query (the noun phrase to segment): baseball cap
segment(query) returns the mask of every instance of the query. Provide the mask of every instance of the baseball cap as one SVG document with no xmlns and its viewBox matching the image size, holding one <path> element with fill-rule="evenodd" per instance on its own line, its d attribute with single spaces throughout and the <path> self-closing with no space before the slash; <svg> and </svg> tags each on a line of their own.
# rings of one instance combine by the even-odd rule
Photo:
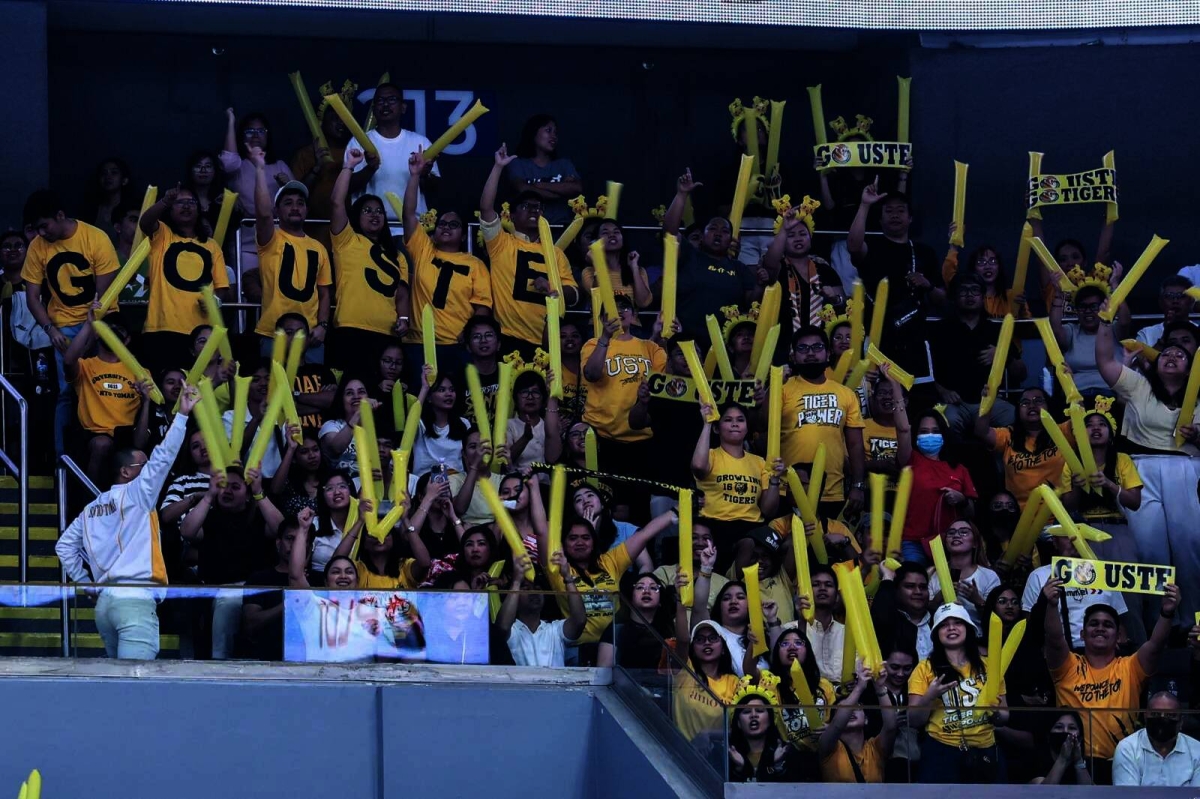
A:
<svg viewBox="0 0 1200 799">
<path fill-rule="evenodd" d="M 274 203 L 278 204 L 280 197 L 286 192 L 299 192 L 307 199 L 309 195 L 308 187 L 302 182 L 295 180 L 290 180 L 277 191 L 274 197 Z"/>
<path fill-rule="evenodd" d="M 970 627 L 974 628 L 974 625 L 968 613 L 964 607 L 956 603 L 948 603 L 942 605 L 935 611 L 932 626 L 934 630 L 947 619 L 954 618 L 960 620 Z"/>
</svg>

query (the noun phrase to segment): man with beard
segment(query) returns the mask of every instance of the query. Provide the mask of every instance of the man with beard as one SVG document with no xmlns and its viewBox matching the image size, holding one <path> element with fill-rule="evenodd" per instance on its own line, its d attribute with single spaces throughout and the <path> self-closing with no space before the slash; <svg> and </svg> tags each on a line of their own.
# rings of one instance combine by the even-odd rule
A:
<svg viewBox="0 0 1200 799">
<path fill-rule="evenodd" d="M 1150 698 L 1145 715 L 1145 727 L 1117 744 L 1113 767 L 1113 785 L 1126 786 L 1200 787 L 1200 741 L 1180 732 L 1181 703 L 1173 693 L 1159 692 Z"/>
<path fill-rule="evenodd" d="M 1094 779 L 1097 785 L 1111 784 L 1113 775 L 1113 757 L 1117 744 L 1135 730 L 1136 710 L 1145 681 L 1156 673 L 1159 659 L 1167 644 L 1174 616 L 1180 600 L 1180 588 L 1173 584 L 1167 585 L 1161 604 L 1160 616 L 1149 639 L 1131 656 L 1120 657 L 1116 654 L 1118 634 L 1119 614 L 1110 606 L 1094 604 L 1084 612 L 1083 633 L 1084 654 L 1072 653 L 1067 647 L 1059 611 L 1059 598 L 1064 590 L 1062 580 L 1053 578 L 1047 581 L 1042 593 L 1046 603 L 1044 645 L 1046 661 L 1055 684 L 1058 705 L 1077 709 L 1090 714 L 1090 734 L 1086 736 L 1086 757 L 1092 759 Z"/>
<path fill-rule="evenodd" d="M 941 306 L 945 293 L 934 285 L 941 280 L 936 254 L 930 247 L 911 241 L 910 234 L 912 218 L 909 197 L 900 193 L 880 193 L 877 179 L 863 190 L 859 208 L 847 235 L 847 249 L 869 295 L 877 291 L 878 282 L 886 277 L 889 281 L 885 331 L 882 337 L 882 349 L 902 367 L 919 378 L 929 374 L 925 321 L 931 305 Z M 880 206 L 880 225 L 882 236 L 866 237 L 867 216 L 876 203 Z"/>
<path fill-rule="evenodd" d="M 286 313 L 301 313 L 309 327 L 309 360 L 323 362 L 323 342 L 329 326 L 332 274 L 328 252 L 322 244 L 306 233 L 308 187 L 298 181 L 289 181 L 277 191 L 273 199 L 268 191 L 263 150 L 252 146 L 249 156 L 256 169 L 255 200 L 255 231 L 259 261 L 259 277 L 262 289 L 262 312 L 255 331 L 261 338 L 260 351 L 264 356 L 270 353 L 278 319 Z M 277 214 L 279 221 L 278 228 L 274 220 Z"/>
<path fill-rule="evenodd" d="M 819 446 L 824 443 L 826 451 L 826 466 L 820 512 L 823 517 L 838 518 L 844 509 L 847 515 L 854 515 L 863 507 L 864 495 L 865 453 L 863 441 L 863 423 L 858 398 L 854 391 L 829 379 L 826 374 L 829 363 L 829 342 L 823 329 L 805 326 L 792 337 L 791 367 L 793 376 L 784 382 L 782 396 L 781 451 L 784 462 L 808 472 Z M 763 429 L 767 427 L 768 398 L 765 386 L 761 382 L 756 386 L 755 397 L 756 416 Z M 847 459 L 850 466 L 850 484 L 847 491 L 844 474 Z"/>
</svg>

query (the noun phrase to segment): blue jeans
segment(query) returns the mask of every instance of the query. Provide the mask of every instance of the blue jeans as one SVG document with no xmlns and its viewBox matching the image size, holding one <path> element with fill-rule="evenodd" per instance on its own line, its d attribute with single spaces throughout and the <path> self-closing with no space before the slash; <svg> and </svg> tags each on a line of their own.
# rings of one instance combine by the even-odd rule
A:
<svg viewBox="0 0 1200 799">
<path fill-rule="evenodd" d="M 925 567 L 930 565 L 929 561 L 921 544 L 913 541 L 903 541 L 901 550 L 903 562 L 913 562 Z"/>
<path fill-rule="evenodd" d="M 109 658 L 150 661 L 155 659 L 159 650 L 159 624 L 155 600 L 150 597 L 115 597 L 107 590 L 101 593 L 96 605 L 95 619 L 97 628 L 104 643 Z"/>
<path fill-rule="evenodd" d="M 74 411 L 75 396 L 66 380 L 63 358 L 63 353 L 54 348 L 54 355 L 56 360 L 58 385 L 59 390 L 55 412 L 55 423 L 54 438 L 56 454 L 60 456 L 64 453 L 64 430 L 71 421 Z M 75 325 L 58 327 L 59 331 L 71 341 L 83 328 L 83 323 Z"/>
</svg>

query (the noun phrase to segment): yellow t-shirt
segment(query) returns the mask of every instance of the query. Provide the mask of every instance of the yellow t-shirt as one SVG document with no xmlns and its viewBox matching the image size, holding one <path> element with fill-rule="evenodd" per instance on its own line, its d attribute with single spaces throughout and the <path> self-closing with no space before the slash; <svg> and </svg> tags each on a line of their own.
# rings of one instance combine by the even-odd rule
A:
<svg viewBox="0 0 1200 799">
<path fill-rule="evenodd" d="M 395 299 L 398 287 L 409 282 L 409 263 L 401 252 L 394 260 L 381 246 L 347 225 L 342 231 L 332 235 L 333 255 L 335 267 L 337 302 L 334 311 L 334 326 L 355 328 L 388 335 L 392 334 L 398 316 Z"/>
<path fill-rule="evenodd" d="M 619 581 L 622 574 L 633 564 L 627 548 L 623 543 L 598 557 L 599 572 L 582 574 L 572 567 L 572 572 L 579 580 L 575 586 L 582 596 L 587 614 L 587 621 L 582 635 L 578 638 L 576 643 L 594 643 L 599 641 L 603 632 L 612 622 L 614 614 L 619 607 Z M 565 595 L 565 586 L 561 573 L 548 573 L 551 589 L 558 593 L 558 603 L 564 616 L 570 615 Z"/>
<path fill-rule="evenodd" d="M 200 290 L 208 284 L 218 289 L 229 286 L 224 256 L 213 238 L 203 240 L 177 236 L 168 226 L 160 222 L 152 237 L 147 277 L 149 294 L 145 332 L 166 331 L 187 334 L 200 325 L 209 323 L 202 304 Z"/>
<path fill-rule="evenodd" d="M 1103 497 L 1099 499 L 1096 494 L 1085 493 L 1080 513 L 1086 520 L 1097 521 L 1113 520 L 1123 518 L 1118 499 L 1104 492 Z M 1130 489 L 1143 486 L 1143 483 L 1131 458 L 1124 453 L 1117 453 L 1116 468 L 1116 482 L 1123 489 Z M 1072 490 L 1072 470 L 1065 462 L 1057 492 L 1061 495 Z M 1097 467 L 1103 471 L 1103 465 L 1098 463 Z"/>
<path fill-rule="evenodd" d="M 413 261 L 411 284 L 411 300 L 414 317 L 410 322 L 410 330 L 403 340 L 407 343 L 422 343 L 421 319 L 424 307 L 430 303 L 433 307 L 437 344 L 456 344 L 466 324 L 475 311 L 474 306 L 492 307 L 491 278 L 484 263 L 475 256 L 465 253 L 442 252 L 436 249 L 423 229 L 418 227 L 406 244 Z"/>
<path fill-rule="evenodd" d="M 709 518 L 725 521 L 739 520 L 757 522 L 764 519 L 757 503 L 761 491 L 765 491 L 772 473 L 764 459 L 747 451 L 740 459 L 720 448 L 710 449 L 707 477 L 697 481 L 697 488 L 704 493 L 704 515 Z"/>
<path fill-rule="evenodd" d="M 112 434 L 115 428 L 134 424 L 141 399 L 135 387 L 136 378 L 132 371 L 121 362 L 107 362 L 98 357 L 82 358 L 77 362 L 78 374 L 75 380 L 76 393 L 78 397 L 78 417 L 83 428 L 94 433 Z"/>
<path fill-rule="evenodd" d="M 828 783 L 857 783 L 858 779 L 850 760 L 850 750 L 839 743 L 832 752 L 821 760 L 820 767 L 822 781 Z M 888 754 L 883 750 L 879 736 L 866 740 L 860 753 L 854 759 L 866 783 L 882 783 L 884 779 L 884 769 Z"/>
<path fill-rule="evenodd" d="M 819 729 L 815 730 L 810 727 L 807 717 L 802 710 L 795 708 L 781 708 L 777 717 L 777 728 L 784 739 L 799 749 L 816 751 L 819 735 Z M 823 708 L 833 707 L 835 700 L 835 694 L 832 682 L 822 677 L 813 698 L 815 704 Z M 828 722 L 829 712 L 823 709 L 818 713 L 823 724 Z"/>
<path fill-rule="evenodd" d="M 702 733 L 719 733 L 725 729 L 725 709 L 732 701 L 738 690 L 739 678 L 734 674 L 723 675 L 717 678 L 708 680 L 707 691 L 688 672 L 679 672 L 674 689 L 673 712 L 676 725 L 687 740 L 691 741 Z M 708 691 L 712 692 L 720 701 L 715 701 Z"/>
<path fill-rule="evenodd" d="M 1079 709 L 1085 712 L 1085 727 L 1089 714 L 1091 719 L 1090 734 L 1084 735 L 1087 748 L 1086 756 L 1110 759 L 1114 756 L 1116 744 L 1125 737 L 1135 732 L 1138 712 L 1125 709 L 1139 707 L 1143 685 L 1147 677 L 1136 655 L 1116 658 L 1103 669 L 1096 669 L 1090 666 L 1084 656 L 1070 652 L 1061 667 L 1050 671 L 1056 687 L 1057 705 Z M 1092 711 L 1087 715 L 1085 709 Z"/>
<path fill-rule="evenodd" d="M 1054 443 L 1040 452 L 1032 452 L 1036 439 L 1030 436 L 1026 442 L 1024 453 L 1013 448 L 1011 428 L 993 428 L 995 443 L 993 450 L 1000 453 L 1004 466 L 1005 486 L 1017 499 L 1022 509 L 1031 493 L 1041 484 L 1056 486 L 1061 476 L 1065 460 Z M 1073 444 L 1069 422 L 1064 422 L 1059 427 Z"/>
<path fill-rule="evenodd" d="M 76 231 L 68 238 L 51 243 L 39 236 L 29 244 L 21 275 L 23 280 L 32 285 L 49 284 L 51 296 L 47 309 L 51 322 L 58 327 L 77 325 L 86 321 L 88 308 L 97 297 L 95 277 L 115 272 L 119 269 L 117 254 L 109 237 L 99 229 L 80 221 L 76 221 Z"/>
<path fill-rule="evenodd" d="M 794 377 L 784 382 L 782 395 L 781 454 L 787 465 L 810 464 L 814 459 L 818 446 L 824 442 L 826 450 L 825 484 L 821 499 L 825 501 L 838 501 L 844 499 L 843 477 L 847 453 L 844 434 L 844 428 L 864 428 L 857 394 L 853 390 L 829 380 L 819 385 L 810 383 L 798 377 Z"/>
<path fill-rule="evenodd" d="M 308 236 L 294 236 L 276 228 L 269 244 L 258 246 L 259 265 L 263 299 L 262 313 L 254 332 L 264 336 L 273 336 L 278 318 L 285 313 L 300 313 L 306 318 L 311 329 L 316 324 L 318 307 L 317 287 L 332 285 L 331 269 L 327 250 L 318 240 Z"/>
<path fill-rule="evenodd" d="M 933 740 L 948 746 L 958 747 L 965 741 L 967 746 L 973 748 L 988 748 L 995 744 L 994 728 L 990 720 L 991 708 L 976 710 L 975 705 L 979 694 L 986 682 L 986 676 L 976 674 L 969 663 L 965 669 L 956 669 L 960 676 L 960 682 L 932 704 L 926 731 Z M 927 659 L 920 662 L 910 677 L 909 692 L 912 697 L 924 694 L 936 679 L 931 663 Z M 1005 688 L 1002 680 L 999 695 L 1004 696 Z"/>
<path fill-rule="evenodd" d="M 387 575 L 379 575 L 371 572 L 361 560 L 355 559 L 354 563 L 358 576 L 358 588 L 365 590 L 413 590 L 417 588 L 418 584 L 413 575 L 414 559 L 409 558 L 402 561 L 399 576 L 394 578 Z"/>
<path fill-rule="evenodd" d="M 545 295 L 534 290 L 533 285 L 536 278 L 548 276 L 547 267 L 542 256 L 541 246 L 502 230 L 493 238 L 486 241 L 493 287 L 494 312 L 504 334 L 528 342 L 541 346 L 545 322 Z M 557 266 L 563 287 L 577 287 L 567 258 L 561 249 L 556 248 Z"/>
<path fill-rule="evenodd" d="M 621 441 L 637 441 L 652 438 L 652 430 L 634 430 L 629 427 L 629 412 L 636 403 L 638 387 L 650 372 L 662 372 L 665 368 L 667 359 L 665 351 L 657 343 L 635 338 L 624 340 L 614 338 L 609 341 L 604 364 L 604 372 L 598 382 L 587 381 L 587 397 L 583 420 L 595 428 L 597 435 Z M 589 339 L 581 349 L 581 363 L 585 367 L 592 353 L 598 345 L 598 339 Z"/>
<path fill-rule="evenodd" d="M 895 426 L 884 426 L 872 418 L 865 418 L 863 435 L 865 454 L 868 459 L 887 461 L 895 461 L 898 446 Z"/>
</svg>

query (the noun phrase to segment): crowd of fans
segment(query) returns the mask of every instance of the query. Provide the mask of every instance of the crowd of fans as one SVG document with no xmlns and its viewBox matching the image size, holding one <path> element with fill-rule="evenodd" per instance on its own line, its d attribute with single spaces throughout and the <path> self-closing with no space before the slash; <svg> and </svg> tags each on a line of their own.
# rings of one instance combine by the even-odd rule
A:
<svg viewBox="0 0 1200 799">
<path fill-rule="evenodd" d="M 92 184 L 88 207 L 66 208 L 54 193 L 33 191 L 21 226 L 0 236 L 11 360 L 38 395 L 35 432 L 46 431 L 45 450 L 74 456 L 103 492 L 69 528 L 57 547 L 69 577 L 82 583 L 511 591 L 492 618 L 492 661 L 519 665 L 617 665 L 673 677 L 671 711 L 681 732 L 700 747 L 719 739 L 732 706 L 728 756 L 730 779 L 1199 785 L 1196 742 L 1181 734 L 1177 694 L 1186 669 L 1159 687 L 1155 677 L 1172 651 L 1197 646 L 1193 623 L 1200 606 L 1200 427 L 1195 408 L 1182 406 L 1200 332 L 1190 320 L 1192 282 L 1182 274 L 1158 279 L 1161 322 L 1136 329 L 1127 306 L 1101 314 L 1121 277 L 1108 222 L 1091 257 L 1075 238 L 1052 249 L 1063 270 L 1076 282 L 1068 292 L 1044 270 L 1013 292 L 999 250 L 983 242 L 939 260 L 932 246 L 912 240 L 907 169 L 896 180 L 850 169 L 821 173 L 820 200 L 791 206 L 778 196 L 777 176 L 758 181 L 745 210 L 746 225 L 775 223 L 775 233 L 732 229 L 725 190 L 705 187 L 704 170 L 684 170 L 662 215 L 662 234 L 680 238 L 675 318 L 663 319 L 663 269 L 632 249 L 619 220 L 571 200 L 594 183 L 559 153 L 559 130 L 550 116 L 532 117 L 512 153 L 502 144 L 478 201 L 478 243 L 468 248 L 475 214 L 436 207 L 439 181 L 461 181 L 450 166 L 425 159 L 429 140 L 402 127 L 403 92 L 384 83 L 370 101 L 375 127 L 368 134 L 378 156 L 353 139 L 332 109 L 319 109 L 324 141 L 301 148 L 288 163 L 274 152 L 281 137 L 261 114 L 228 115 L 220 152 L 198 151 L 144 210 L 128 164 L 104 161 Z M 96 620 L 111 656 L 155 658 L 160 619 L 173 626 L 198 657 L 280 657 L 283 608 L 277 594 L 221 593 L 203 612 L 165 614 L 152 593 L 101 591 Z M 235 378 L 251 378 L 239 461 L 268 415 L 274 333 L 304 337 L 305 353 L 292 387 L 300 424 L 278 424 L 259 466 L 219 471 L 192 419 L 199 394 L 186 375 L 214 332 L 199 293 L 262 303 L 238 333 L 237 312 L 225 311 L 233 358 L 216 355 L 204 371 L 231 434 Z M 1071 539 L 1047 533 L 1017 558 L 1004 558 L 1023 508 L 1041 485 L 1053 487 L 1065 507 L 1111 539 L 1093 544 L 1099 559 L 1176 567 L 1176 579 L 1161 596 L 1065 588 L 1049 571 L 1052 556 L 1078 556 Z M 679 383 L 690 376 L 684 345 L 709 349 L 707 317 L 717 316 L 734 377 L 716 408 L 651 390 L 651 374 Z M 845 610 L 832 564 L 855 563 L 870 585 L 872 621 L 885 664 L 876 671 L 845 661 Z M 854 279 L 872 304 L 881 278 L 890 280 L 879 342 L 890 361 L 845 386 L 834 371 L 852 344 Z M 1032 326 L 1019 325 L 1006 368 L 1009 390 L 980 416 L 980 402 L 997 349 L 997 318 L 1047 317 L 1068 368 L 1043 371 Z M 901 544 L 895 552 L 870 547 L 868 474 L 883 473 L 892 492 L 902 468 L 911 467 L 912 489 Z M 785 369 L 780 420 L 769 419 L 767 387 L 753 378 L 758 301 L 779 285 L 781 331 L 772 361 Z M 812 596 L 800 596 L 786 474 L 793 467 L 806 487 L 824 451 L 823 484 L 814 488 L 818 521 L 807 525 Z M 103 321 L 137 356 L 147 375 L 138 375 L 95 333 L 100 299 L 142 235 L 150 240 L 150 257 Z M 505 438 L 479 429 L 465 368 L 474 367 L 493 419 L 503 363 L 515 370 Z M 1008 675 L 987 674 L 983 653 L 993 613 L 1009 632 L 1023 618 L 1029 623 Z M 400 445 L 399 406 L 421 417 L 410 455 L 410 479 L 397 493 L 391 486 L 392 453 Z M 560 551 L 550 551 L 549 466 L 571 469 Z M 584 219 L 576 241 L 547 266 L 537 223 Z M 1091 448 L 1096 471 L 1076 473 L 1041 422 L 1047 410 L 1073 445 Z M 1087 442 L 1076 442 L 1065 414 L 1060 374 L 1070 374 L 1084 397 Z M 355 429 L 373 408 L 380 474 L 360 475 Z M 546 296 L 556 295 L 569 311 L 560 322 L 561 374 L 552 375 L 547 354 Z M 691 552 L 677 552 L 678 488 L 695 489 Z M 494 517 L 484 484 L 491 483 L 525 545 L 515 559 Z M 744 569 L 757 564 L 766 642 L 753 633 Z M 616 318 L 588 314 L 599 268 L 615 290 Z M 404 514 L 381 538 L 365 534 L 365 518 L 400 503 Z M 226 187 L 236 191 L 235 221 L 224 243 L 213 238 Z M 941 541 L 954 582 L 954 603 L 933 568 L 931 541 Z M 432 307 L 437 367 L 426 363 L 421 318 Z M 815 713 L 776 707 L 799 704 L 793 665 L 819 707 Z M 814 218 L 848 233 L 825 242 L 813 238 Z M 975 705 L 987 681 L 1003 680 L 994 705 Z M 780 424 L 780 457 L 767 461 L 768 430 Z M 739 148 L 766 134 L 734 126 Z M 363 480 L 377 481 L 376 503 L 361 495 Z"/>
</svg>

